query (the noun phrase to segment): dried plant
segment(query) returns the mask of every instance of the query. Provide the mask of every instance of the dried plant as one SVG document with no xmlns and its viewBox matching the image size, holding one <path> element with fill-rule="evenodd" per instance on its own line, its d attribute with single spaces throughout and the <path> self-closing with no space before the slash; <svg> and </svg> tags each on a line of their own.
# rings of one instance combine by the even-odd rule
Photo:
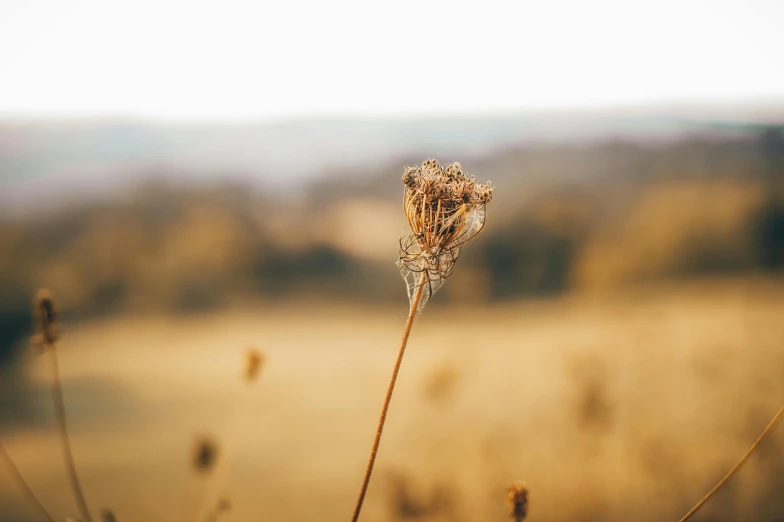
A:
<svg viewBox="0 0 784 522">
<path fill-rule="evenodd" d="M 111 509 L 106 508 L 101 511 L 101 518 L 102 522 L 116 522 L 116 517 Z"/>
<path fill-rule="evenodd" d="M 44 352 L 49 352 L 52 369 L 52 397 L 61 438 L 64 460 L 68 472 L 69 480 L 77 506 L 84 522 L 92 522 L 90 512 L 79 480 L 71 447 L 70 437 L 68 431 L 65 407 L 57 357 L 56 342 L 59 338 L 60 330 L 58 308 L 50 293 L 44 289 L 40 289 L 35 299 L 34 314 L 39 327 L 38 337 Z"/>
<path fill-rule="evenodd" d="M 720 488 L 726 484 L 729 480 L 769 434 L 777 423 L 784 415 L 784 407 L 781 407 L 768 424 L 756 440 L 735 466 L 688 512 L 681 518 L 679 522 L 684 522 L 693 516 Z"/>
<path fill-rule="evenodd" d="M 206 478 L 213 472 L 217 465 L 220 452 L 219 446 L 211 436 L 199 436 L 191 448 L 190 467 L 197 477 L 196 482 L 188 481 L 183 498 L 183 504 L 180 519 L 184 522 L 196 519 L 201 512 L 205 499 L 205 491 L 207 484 Z M 190 491 L 195 486 L 197 491 Z"/>
<path fill-rule="evenodd" d="M 38 341 L 45 347 L 54 345 L 59 338 L 60 334 L 59 313 L 57 306 L 48 290 L 40 289 L 36 297 L 34 309 L 34 314 L 38 327 Z"/>
<path fill-rule="evenodd" d="M 246 352 L 244 374 L 246 382 L 252 383 L 256 381 L 265 361 L 264 355 L 258 350 L 251 348 Z"/>
<path fill-rule="evenodd" d="M 421 296 L 416 307 L 417 311 L 421 311 L 432 294 L 440 288 L 453 271 L 462 246 L 482 230 L 486 215 L 486 206 L 492 199 L 493 188 L 488 184 L 480 184 L 472 177 L 465 176 L 459 163 L 454 163 L 443 169 L 435 159 L 424 161 L 421 167 L 406 167 L 403 177 L 404 189 L 404 212 L 411 231 L 400 239 L 400 256 L 398 265 L 408 286 L 409 298 L 412 303 L 418 289 L 427 283 L 427 293 Z"/>
<path fill-rule="evenodd" d="M 492 198 L 493 188 L 489 184 L 480 184 L 472 177 L 466 176 L 457 162 L 443 168 L 436 160 L 428 159 L 419 167 L 405 167 L 402 179 L 404 186 L 403 209 L 411 231 L 400 238 L 400 254 L 398 266 L 407 285 L 410 306 L 401 344 L 381 411 L 375 437 L 359 495 L 351 521 L 356 522 L 359 517 L 372 472 L 390 402 L 414 319 L 429 299 L 443 284 L 452 273 L 462 247 L 484 228 L 486 207 Z"/>
<path fill-rule="evenodd" d="M 210 437 L 202 437 L 197 442 L 193 449 L 192 462 L 192 467 L 197 473 L 204 474 L 209 474 L 214 468 L 218 459 L 218 446 Z"/>
<path fill-rule="evenodd" d="M 510 517 L 515 519 L 515 522 L 522 522 L 527 515 L 528 509 L 528 497 L 529 491 L 525 482 L 519 481 L 514 481 L 507 489 L 507 493 L 510 512 Z"/>
</svg>

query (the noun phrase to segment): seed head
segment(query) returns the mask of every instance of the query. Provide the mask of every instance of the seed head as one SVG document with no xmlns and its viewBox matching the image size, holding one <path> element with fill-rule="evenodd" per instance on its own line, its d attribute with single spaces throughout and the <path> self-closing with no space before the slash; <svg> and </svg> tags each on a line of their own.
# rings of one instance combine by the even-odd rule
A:
<svg viewBox="0 0 784 522">
<path fill-rule="evenodd" d="M 515 519 L 516 522 L 522 522 L 527 515 L 528 505 L 528 495 L 529 491 L 525 482 L 520 481 L 516 481 L 507 488 L 509 507 L 510 505 L 510 517 Z"/>
<path fill-rule="evenodd" d="M 38 326 L 40 341 L 46 346 L 54 344 L 59 338 L 60 327 L 58 318 L 59 314 L 57 307 L 50 293 L 45 289 L 40 289 L 37 294 L 34 309 L 34 315 Z"/>
<path fill-rule="evenodd" d="M 406 166 L 402 180 L 404 185 L 404 212 L 411 231 L 400 243 L 401 253 L 398 265 L 409 286 L 409 298 L 421 277 L 425 273 L 429 291 L 422 303 L 451 275 L 461 247 L 481 231 L 484 225 L 487 205 L 492 200 L 493 188 L 490 183 L 482 184 L 464 174 L 459 163 L 453 163 L 444 168 L 435 159 L 428 159 L 419 167 Z"/>
<path fill-rule="evenodd" d="M 217 444 L 211 439 L 207 437 L 202 437 L 197 442 L 193 452 L 193 457 L 192 464 L 195 471 L 206 474 L 212 471 L 217 461 L 219 448 Z"/>
<path fill-rule="evenodd" d="M 257 378 L 265 362 L 265 357 L 261 352 L 255 349 L 250 349 L 246 352 L 245 365 L 245 373 L 244 373 L 246 381 L 250 383 L 254 382 Z"/>
<path fill-rule="evenodd" d="M 107 508 L 108 509 L 103 509 L 101 512 L 101 518 L 102 522 L 116 522 L 116 518 L 112 510 Z"/>
</svg>

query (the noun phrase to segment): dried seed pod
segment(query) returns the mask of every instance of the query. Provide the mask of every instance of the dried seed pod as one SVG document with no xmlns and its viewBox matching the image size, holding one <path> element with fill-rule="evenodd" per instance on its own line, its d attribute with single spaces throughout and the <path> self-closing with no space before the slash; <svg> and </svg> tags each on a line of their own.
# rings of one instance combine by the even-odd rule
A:
<svg viewBox="0 0 784 522">
<path fill-rule="evenodd" d="M 206 474 L 212 471 L 217 461 L 219 449 L 218 445 L 211 439 L 207 437 L 202 437 L 197 442 L 193 452 L 192 466 L 196 472 Z"/>
<path fill-rule="evenodd" d="M 247 382 L 254 382 L 257 378 L 265 362 L 265 356 L 258 350 L 254 349 L 250 349 L 246 352 L 245 363 L 245 370 L 244 375 Z"/>
<path fill-rule="evenodd" d="M 37 294 L 34 309 L 34 313 L 37 324 L 40 341 L 46 346 L 54 344 L 59 338 L 60 329 L 58 308 L 50 293 L 45 289 L 40 289 Z"/>
<path fill-rule="evenodd" d="M 522 522 L 527 515 L 528 507 L 528 495 L 529 491 L 525 482 L 520 481 L 516 481 L 507 488 L 509 506 L 510 508 L 510 517 L 515 519 L 516 522 Z"/>
<path fill-rule="evenodd" d="M 493 187 L 489 184 L 480 184 L 472 177 L 466 176 L 458 162 L 442 168 L 438 161 L 429 158 L 419 167 L 405 167 L 403 178 L 404 188 L 404 210 L 411 232 L 399 242 L 401 252 L 398 265 L 407 284 L 410 301 L 422 280 L 428 285 L 419 305 L 420 311 L 426 302 L 451 274 L 462 247 L 483 229 L 487 205 L 492 199 Z"/>
</svg>

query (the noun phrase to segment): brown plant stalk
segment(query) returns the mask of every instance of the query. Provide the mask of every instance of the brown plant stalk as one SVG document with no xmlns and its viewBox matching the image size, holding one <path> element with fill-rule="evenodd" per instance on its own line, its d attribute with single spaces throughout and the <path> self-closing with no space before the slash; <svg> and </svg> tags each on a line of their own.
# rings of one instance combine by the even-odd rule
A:
<svg viewBox="0 0 784 522">
<path fill-rule="evenodd" d="M 198 518 L 202 511 L 207 491 L 208 481 L 217 465 L 221 451 L 220 446 L 212 437 L 200 435 L 192 449 L 190 466 L 195 475 L 196 485 L 196 495 L 190 495 L 193 481 L 189 480 L 186 485 L 180 518 L 184 522 Z M 191 513 L 195 507 L 196 517 Z"/>
<path fill-rule="evenodd" d="M 0 456 L 5 462 L 14 480 L 19 486 L 28 502 L 35 508 L 44 519 L 50 522 L 54 522 L 54 518 L 49 513 L 43 506 L 25 480 L 13 462 L 1 442 L 0 444 Z"/>
<path fill-rule="evenodd" d="M 684 522 L 697 512 L 721 487 L 729 481 L 729 480 L 738 470 L 768 435 L 776 424 L 784 415 L 784 405 L 779 410 L 745 454 L 733 468 L 688 512 L 681 518 L 679 522 Z"/>
<path fill-rule="evenodd" d="M 63 453 L 70 482 L 78 508 L 85 522 L 92 522 L 86 499 L 83 492 L 77 472 L 71 446 L 70 437 L 68 432 L 65 408 L 55 347 L 52 345 L 50 350 L 53 376 L 52 391 L 52 395 L 62 443 Z"/>
<path fill-rule="evenodd" d="M 374 440 L 357 502 L 353 513 L 352 522 L 358 520 L 372 473 L 392 395 L 415 317 L 438 289 L 452 273 L 462 247 L 483 229 L 486 206 L 492 198 L 493 188 L 489 184 L 480 184 L 472 177 L 465 176 L 459 163 L 453 163 L 444 168 L 435 160 L 427 160 L 419 167 L 406 167 L 402 179 L 404 185 L 403 204 L 404 213 L 411 232 L 400 240 L 400 254 L 398 265 L 407 287 L 410 306 L 401 344 L 383 404 Z"/>
<path fill-rule="evenodd" d="M 62 445 L 62 449 L 69 480 L 76 503 L 84 522 L 92 522 L 90 512 L 79 480 L 71 447 L 70 437 L 68 431 L 65 407 L 57 358 L 56 342 L 59 336 L 58 311 L 53 299 L 46 290 L 40 290 L 36 300 L 35 312 L 39 325 L 39 337 L 45 351 L 49 351 L 52 369 L 52 387 L 51 392 Z"/>
<path fill-rule="evenodd" d="M 383 404 L 378 424 L 367 467 L 364 476 L 357 503 L 352 518 L 352 522 L 356 522 L 358 520 L 373 469 L 383 430 L 384 425 L 395 385 L 410 334 L 419 304 L 421 300 L 426 280 L 426 274 L 423 273 L 420 279 L 420 283 L 417 289 L 411 305 L 409 314 L 406 323 L 401 344 Z"/>
</svg>

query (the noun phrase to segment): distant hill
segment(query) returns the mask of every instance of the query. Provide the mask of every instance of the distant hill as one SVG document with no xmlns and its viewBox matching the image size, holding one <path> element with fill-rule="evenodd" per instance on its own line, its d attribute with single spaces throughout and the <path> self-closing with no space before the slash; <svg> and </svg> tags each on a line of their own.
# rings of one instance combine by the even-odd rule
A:
<svg viewBox="0 0 784 522">
<path fill-rule="evenodd" d="M 632 141 L 668 140 L 697 135 L 733 135 L 755 128 L 756 121 L 714 111 L 722 123 L 713 123 L 705 117 L 711 111 L 670 111 L 650 109 L 633 111 L 523 114 L 423 119 L 350 119 L 328 118 L 245 123 L 185 124 L 113 120 L 15 121 L 0 122 L 0 207 L 13 211 L 27 208 L 32 199 L 49 203 L 100 195 L 135 184 L 151 170 L 178 182 L 207 183 L 233 181 L 288 189 L 298 188 L 326 174 L 347 171 L 361 175 L 364 167 L 375 167 L 401 157 L 438 156 L 450 161 L 483 155 L 523 144 L 596 142 L 616 138 Z M 770 117 L 783 111 L 747 111 L 751 118 Z"/>
</svg>

